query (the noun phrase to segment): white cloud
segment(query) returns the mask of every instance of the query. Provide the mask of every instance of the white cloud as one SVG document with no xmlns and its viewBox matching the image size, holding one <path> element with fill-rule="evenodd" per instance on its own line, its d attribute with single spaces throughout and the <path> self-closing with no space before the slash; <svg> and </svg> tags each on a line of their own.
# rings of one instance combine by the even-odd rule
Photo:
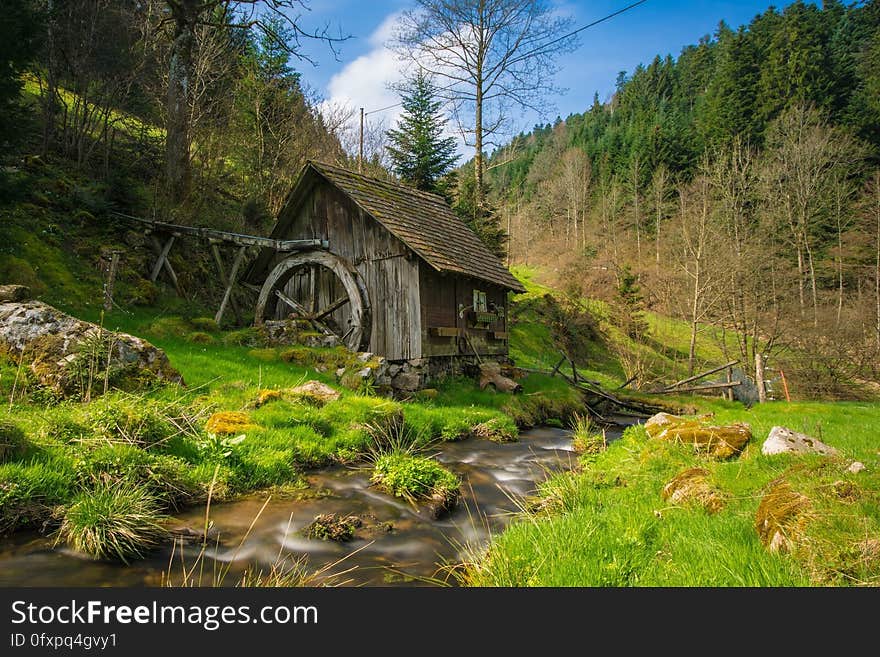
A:
<svg viewBox="0 0 880 657">
<path fill-rule="evenodd" d="M 366 113 L 399 103 L 399 98 L 397 93 L 389 89 L 389 85 L 401 81 L 404 76 L 404 63 L 399 60 L 396 54 L 385 46 L 392 36 L 399 17 L 398 12 L 388 16 L 370 36 L 368 41 L 373 49 L 348 64 L 331 78 L 327 86 L 327 99 L 322 105 L 329 107 L 350 107 L 357 113 L 359 107 L 363 107 Z M 374 115 L 373 119 L 384 119 L 388 125 L 395 125 L 401 110 L 399 106 Z"/>
</svg>

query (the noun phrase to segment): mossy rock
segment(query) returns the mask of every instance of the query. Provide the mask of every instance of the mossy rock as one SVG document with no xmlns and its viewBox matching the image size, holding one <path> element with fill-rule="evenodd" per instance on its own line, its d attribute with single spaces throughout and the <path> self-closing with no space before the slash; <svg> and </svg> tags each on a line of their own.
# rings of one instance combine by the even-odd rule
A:
<svg viewBox="0 0 880 657">
<path fill-rule="evenodd" d="M 0 420 L 0 463 L 6 462 L 20 456 L 27 450 L 28 442 L 25 433 L 16 424 L 4 420 Z"/>
<path fill-rule="evenodd" d="M 666 484 L 661 491 L 661 498 L 674 505 L 696 504 L 711 514 L 717 513 L 724 507 L 724 496 L 714 487 L 709 482 L 710 472 L 704 468 L 694 467 L 682 471 Z"/>
<path fill-rule="evenodd" d="M 210 433 L 217 434 L 235 434 L 244 431 L 253 425 L 249 417 L 246 413 L 234 411 L 222 411 L 213 414 L 206 423 L 205 430 Z"/>
<path fill-rule="evenodd" d="M 753 436 L 749 424 L 739 423 L 723 426 L 709 425 L 699 419 L 686 418 L 665 413 L 660 413 L 650 418 L 643 427 L 651 438 L 691 445 L 695 452 L 702 453 L 718 459 L 726 459 L 740 453 Z"/>
<path fill-rule="evenodd" d="M 305 529 L 305 533 L 309 538 L 342 542 L 348 542 L 354 538 L 356 530 L 362 526 L 362 520 L 356 516 L 344 516 L 334 513 L 329 513 L 316 516 L 313 521 Z"/>
<path fill-rule="evenodd" d="M 790 551 L 794 548 L 808 521 L 811 506 L 809 498 L 793 489 L 789 483 L 782 479 L 777 479 L 769 485 L 758 506 L 755 518 L 755 527 L 764 545 L 772 551 Z"/>
<path fill-rule="evenodd" d="M 187 335 L 187 341 L 197 344 L 207 345 L 215 343 L 215 338 L 208 333 L 200 331 L 196 331 L 191 333 Z"/>
<path fill-rule="evenodd" d="M 312 380 L 290 389 L 286 391 L 286 396 L 293 400 L 301 400 L 317 406 L 322 406 L 332 401 L 336 401 L 341 397 L 340 393 L 329 386 L 318 381 Z"/>
</svg>

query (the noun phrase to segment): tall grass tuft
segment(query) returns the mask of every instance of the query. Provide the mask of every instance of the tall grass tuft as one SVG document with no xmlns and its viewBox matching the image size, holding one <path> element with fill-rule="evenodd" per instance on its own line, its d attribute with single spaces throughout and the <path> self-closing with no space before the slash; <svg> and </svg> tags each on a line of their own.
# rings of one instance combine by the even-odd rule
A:
<svg viewBox="0 0 880 657">
<path fill-rule="evenodd" d="M 159 499 L 145 487 L 126 481 L 114 485 L 100 484 L 96 488 L 80 493 L 67 508 L 55 543 L 65 542 L 79 551 L 99 559 L 118 559 L 126 564 L 130 559 L 143 557 L 149 550 L 157 546 L 169 535 L 162 523 L 164 519 L 161 513 L 162 506 Z"/>
</svg>

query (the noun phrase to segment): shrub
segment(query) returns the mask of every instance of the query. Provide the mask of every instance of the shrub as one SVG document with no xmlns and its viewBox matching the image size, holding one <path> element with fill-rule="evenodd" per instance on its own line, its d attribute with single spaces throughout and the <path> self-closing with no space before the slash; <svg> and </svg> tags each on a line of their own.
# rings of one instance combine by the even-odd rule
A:
<svg viewBox="0 0 880 657">
<path fill-rule="evenodd" d="M 129 559 L 142 557 L 167 537 L 167 531 L 162 524 L 161 506 L 157 497 L 145 487 L 130 482 L 114 485 L 102 484 L 77 496 L 65 512 L 56 542 L 65 542 L 79 551 L 99 559 L 117 559 L 127 563 Z"/>
</svg>

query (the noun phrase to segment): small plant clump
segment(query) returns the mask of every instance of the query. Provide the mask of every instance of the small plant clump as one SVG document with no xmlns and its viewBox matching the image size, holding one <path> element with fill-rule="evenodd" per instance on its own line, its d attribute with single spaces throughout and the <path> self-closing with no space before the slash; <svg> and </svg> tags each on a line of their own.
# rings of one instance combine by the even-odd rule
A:
<svg viewBox="0 0 880 657">
<path fill-rule="evenodd" d="M 435 496 L 445 499 L 457 498 L 461 482 L 457 476 L 432 459 L 401 452 L 392 452 L 378 456 L 375 463 L 371 481 L 379 487 L 392 495 L 402 498 L 412 503 L 428 500 Z"/>
<path fill-rule="evenodd" d="M 125 563 L 134 558 L 141 558 L 169 535 L 162 523 L 161 504 L 158 498 L 145 487 L 127 482 L 114 485 L 103 484 L 79 494 L 66 509 L 56 542 L 64 542 L 81 552 L 98 559 L 120 560 Z"/>
<path fill-rule="evenodd" d="M 589 417 L 579 415 L 575 415 L 571 425 L 572 433 L 573 447 L 577 452 L 587 454 L 595 454 L 604 451 L 607 447 L 607 442 L 605 432 L 603 429 L 591 421 Z"/>
<path fill-rule="evenodd" d="M 344 516 L 334 513 L 316 515 L 313 522 L 308 525 L 305 531 L 306 535 L 310 538 L 343 542 L 351 541 L 354 537 L 356 530 L 362 526 L 362 520 L 356 516 Z"/>
</svg>

